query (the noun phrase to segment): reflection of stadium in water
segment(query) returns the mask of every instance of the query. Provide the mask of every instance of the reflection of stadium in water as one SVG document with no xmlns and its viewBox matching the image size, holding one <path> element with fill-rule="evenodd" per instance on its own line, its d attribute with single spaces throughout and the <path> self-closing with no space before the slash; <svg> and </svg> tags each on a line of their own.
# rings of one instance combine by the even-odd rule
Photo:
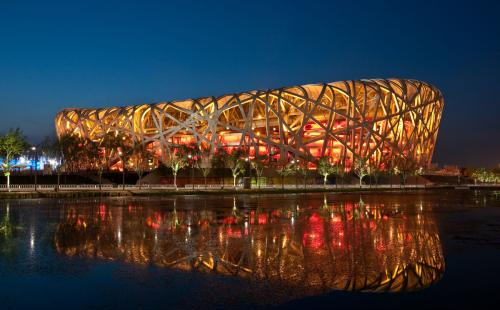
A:
<svg viewBox="0 0 500 310">
<path fill-rule="evenodd" d="M 297 287 L 308 293 L 321 292 L 331 290 L 403 292 L 419 290 L 436 283 L 444 272 L 444 259 L 436 225 L 429 212 L 422 212 L 422 206 L 415 205 L 402 208 L 395 202 L 373 204 L 368 201 L 327 201 L 325 196 L 325 203 L 301 203 L 278 208 L 266 205 L 260 206 L 239 207 L 235 199 L 233 208 L 191 208 L 143 207 L 139 202 L 123 207 L 109 206 L 101 204 L 94 207 L 66 206 L 63 219 L 59 224 L 55 234 L 55 247 L 59 253 L 71 256 L 76 255 L 107 260 L 115 260 L 138 264 L 148 264 L 175 269 L 217 273 L 257 281 Z M 164 204 L 175 206 L 175 199 Z"/>
</svg>

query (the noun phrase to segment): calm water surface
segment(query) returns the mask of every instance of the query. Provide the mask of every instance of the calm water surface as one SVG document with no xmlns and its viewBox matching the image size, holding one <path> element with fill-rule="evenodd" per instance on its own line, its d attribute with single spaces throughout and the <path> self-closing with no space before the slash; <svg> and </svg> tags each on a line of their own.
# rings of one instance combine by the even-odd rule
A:
<svg viewBox="0 0 500 310">
<path fill-rule="evenodd" d="M 69 200 L 6 200 L 0 202 L 0 309 L 85 308 L 100 309 L 231 308 L 280 307 L 295 308 L 369 307 L 376 308 L 420 307 L 424 306 L 453 308 L 500 302 L 498 278 L 500 272 L 500 191 L 438 191 L 424 192 L 372 194 L 325 194 L 190 196 L 155 198 L 124 198 Z"/>
</svg>

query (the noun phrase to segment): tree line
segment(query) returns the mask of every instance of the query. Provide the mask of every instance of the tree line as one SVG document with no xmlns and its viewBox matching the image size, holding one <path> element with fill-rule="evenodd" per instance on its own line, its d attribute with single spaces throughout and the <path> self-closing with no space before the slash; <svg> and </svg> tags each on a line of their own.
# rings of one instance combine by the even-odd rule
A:
<svg viewBox="0 0 500 310">
<path fill-rule="evenodd" d="M 304 158 L 291 158 L 286 162 L 275 162 L 272 154 L 251 156 L 246 148 L 233 148 L 229 151 L 222 147 L 215 149 L 193 143 L 184 145 L 169 144 L 161 149 L 154 145 L 148 146 L 117 131 L 110 131 L 95 139 L 85 138 L 75 134 L 64 135 L 58 138 L 46 138 L 38 147 L 48 157 L 55 159 L 58 164 L 53 168 L 57 175 L 57 184 L 59 188 L 61 173 L 77 174 L 86 171 L 97 173 L 100 189 L 102 185 L 103 172 L 109 172 L 112 166 L 120 163 L 122 175 L 122 185 L 125 189 L 125 176 L 128 171 L 134 171 L 138 177 L 139 188 L 142 186 L 142 178 L 145 172 L 155 167 L 158 162 L 172 171 L 174 186 L 177 190 L 177 177 L 180 170 L 188 168 L 196 169 L 203 175 L 205 187 L 207 186 L 207 178 L 211 174 L 219 178 L 223 187 L 224 170 L 230 170 L 235 189 L 238 178 L 247 175 L 254 177 L 259 189 L 265 169 L 272 169 L 280 176 L 282 189 L 286 177 L 293 176 L 302 180 L 305 189 L 309 177 L 321 175 L 323 179 L 323 185 L 326 186 L 329 176 L 333 176 L 343 184 L 346 174 L 354 174 L 359 180 L 359 186 L 368 178 L 377 185 L 381 176 L 400 176 L 401 184 L 405 184 L 408 176 L 416 176 L 423 173 L 423 168 L 410 161 L 399 161 L 389 166 L 384 166 L 362 158 L 356 158 L 348 168 L 341 162 L 332 162 L 331 157 L 326 156 L 316 159 L 311 156 Z M 15 129 L 8 132 L 0 137 L 0 156 L 2 160 L 2 170 L 7 179 L 7 186 L 9 189 L 11 172 L 20 166 L 14 162 L 26 151 L 29 146 L 20 129 Z M 499 182 L 499 174 L 483 169 L 473 172 L 472 178 L 481 182 Z"/>
</svg>

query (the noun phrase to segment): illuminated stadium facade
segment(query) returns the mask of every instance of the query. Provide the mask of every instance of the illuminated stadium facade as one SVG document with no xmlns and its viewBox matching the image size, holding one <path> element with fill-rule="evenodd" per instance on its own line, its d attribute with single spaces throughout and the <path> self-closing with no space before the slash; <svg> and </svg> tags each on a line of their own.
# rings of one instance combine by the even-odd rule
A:
<svg viewBox="0 0 500 310">
<path fill-rule="evenodd" d="M 357 159 L 377 165 L 381 168 L 409 163 L 421 167 L 426 167 L 430 164 L 436 141 L 444 102 L 441 92 L 436 88 L 426 83 L 414 80 L 392 79 L 370 79 L 363 80 L 316 84 L 240 93 L 213 97 L 100 109 L 65 109 L 56 116 L 55 121 L 58 136 L 73 134 L 97 141 L 108 133 L 119 133 L 137 143 L 143 143 L 158 156 L 175 146 L 194 143 L 208 147 L 214 151 L 221 147 L 230 152 L 235 148 L 241 148 L 248 152 L 250 159 L 257 154 L 267 156 L 277 164 L 300 158 L 312 161 L 323 156 L 329 157 L 332 163 L 343 163 L 348 170 Z"/>
</svg>

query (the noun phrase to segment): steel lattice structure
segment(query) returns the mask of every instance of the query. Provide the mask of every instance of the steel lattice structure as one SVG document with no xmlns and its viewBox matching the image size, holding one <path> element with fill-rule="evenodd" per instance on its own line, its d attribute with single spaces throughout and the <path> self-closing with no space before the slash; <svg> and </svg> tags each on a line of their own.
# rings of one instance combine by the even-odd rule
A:
<svg viewBox="0 0 500 310">
<path fill-rule="evenodd" d="M 298 86 L 186 100 L 101 109 L 64 109 L 55 118 L 56 129 L 59 137 L 65 134 L 74 134 L 95 140 L 110 132 L 120 133 L 137 142 L 143 143 L 159 152 L 175 145 L 193 143 L 214 148 L 223 147 L 230 151 L 235 147 L 244 147 L 252 157 L 256 154 L 271 155 L 274 161 L 284 162 L 291 158 L 331 157 L 332 162 L 343 162 L 347 168 L 358 158 L 385 166 L 398 161 L 409 161 L 424 168 L 430 163 L 435 145 L 444 102 L 441 92 L 436 88 L 426 83 L 414 80 L 392 79 L 370 79 Z"/>
</svg>

